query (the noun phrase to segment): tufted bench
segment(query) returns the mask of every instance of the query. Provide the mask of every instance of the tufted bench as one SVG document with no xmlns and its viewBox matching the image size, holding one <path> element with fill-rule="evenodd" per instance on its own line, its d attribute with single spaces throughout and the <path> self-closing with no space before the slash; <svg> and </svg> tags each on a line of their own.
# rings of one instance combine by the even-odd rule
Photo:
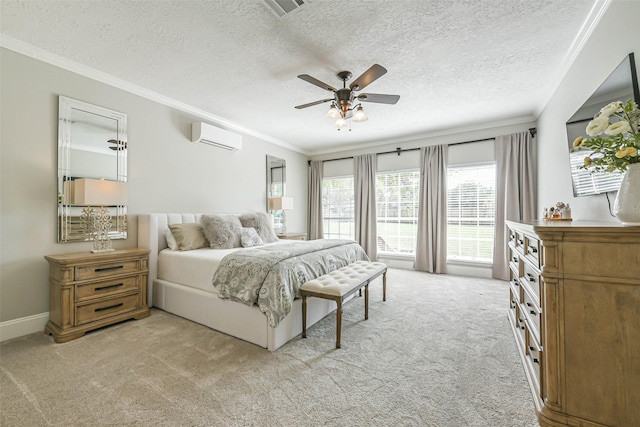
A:
<svg viewBox="0 0 640 427">
<path fill-rule="evenodd" d="M 303 324 L 302 337 L 306 339 L 306 327 L 307 297 L 315 297 L 333 300 L 337 303 L 336 324 L 336 348 L 340 348 L 342 313 L 342 305 L 345 300 L 357 291 L 361 291 L 363 286 L 365 289 L 365 320 L 368 320 L 368 286 L 370 282 L 382 274 L 383 276 L 383 301 L 386 301 L 386 276 L 387 268 L 385 263 L 364 261 L 358 261 L 353 263 L 319 277 L 306 282 L 300 288 L 300 292 L 302 299 L 302 320 Z"/>
</svg>

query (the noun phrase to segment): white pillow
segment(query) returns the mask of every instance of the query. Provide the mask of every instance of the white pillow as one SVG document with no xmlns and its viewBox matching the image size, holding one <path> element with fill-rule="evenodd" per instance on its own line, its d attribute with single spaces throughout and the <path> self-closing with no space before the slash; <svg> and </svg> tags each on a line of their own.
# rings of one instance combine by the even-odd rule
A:
<svg viewBox="0 0 640 427">
<path fill-rule="evenodd" d="M 250 247 L 259 246 L 264 244 L 263 240 L 259 236 L 255 228 L 251 227 L 243 227 L 241 234 L 241 243 L 244 248 Z"/>
<path fill-rule="evenodd" d="M 168 228 L 165 233 L 165 236 L 167 244 L 170 250 L 174 250 L 175 251 L 179 249 L 175 238 L 172 233 L 170 229 Z"/>
</svg>

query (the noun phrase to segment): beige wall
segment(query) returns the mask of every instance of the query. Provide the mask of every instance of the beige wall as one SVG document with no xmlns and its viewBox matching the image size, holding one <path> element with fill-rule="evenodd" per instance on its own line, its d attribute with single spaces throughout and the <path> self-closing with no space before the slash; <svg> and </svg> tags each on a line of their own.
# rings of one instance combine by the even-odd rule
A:
<svg viewBox="0 0 640 427">
<path fill-rule="evenodd" d="M 610 6 L 597 27 L 579 54 L 550 100 L 538 118 L 538 156 L 540 160 L 538 170 L 538 207 L 551 206 L 559 201 L 570 202 L 572 209 L 572 216 L 577 219 L 616 221 L 609 213 L 605 195 L 590 196 L 574 198 L 569 169 L 569 153 L 565 123 L 590 96 L 629 53 L 634 52 L 637 70 L 640 63 L 640 1 L 625 1 L 615 0 Z M 611 192 L 610 196 L 612 205 L 616 194 Z"/>
<path fill-rule="evenodd" d="M 307 169 L 306 156 L 247 135 L 242 150 L 233 153 L 212 147 L 191 142 L 191 123 L 200 119 L 194 116 L 5 49 L 1 49 L 1 88 L 0 305 L 0 322 L 49 312 L 48 265 L 43 256 L 50 254 L 90 251 L 90 244 L 82 243 L 57 244 L 56 239 L 56 192 L 58 95 L 63 95 L 128 114 L 129 166 L 129 239 L 113 241 L 116 248 L 137 246 L 137 214 L 144 212 L 238 212 L 253 210 L 265 210 L 266 184 L 266 154 L 287 160 L 287 194 L 294 198 L 295 209 L 288 214 L 289 230 L 296 231 L 306 229 Z"/>
</svg>

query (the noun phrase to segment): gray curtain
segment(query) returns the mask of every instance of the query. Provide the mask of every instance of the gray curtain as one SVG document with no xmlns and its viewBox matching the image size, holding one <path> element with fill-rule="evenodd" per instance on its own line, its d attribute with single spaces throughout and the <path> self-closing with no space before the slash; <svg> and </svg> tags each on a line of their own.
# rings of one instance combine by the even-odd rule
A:
<svg viewBox="0 0 640 427">
<path fill-rule="evenodd" d="M 375 188 L 377 165 L 377 154 L 365 154 L 367 155 L 354 156 L 354 182 L 355 204 L 355 236 L 356 240 L 363 248 L 372 261 L 377 261 L 377 225 L 375 192 Z"/>
<path fill-rule="evenodd" d="M 508 135 L 498 136 L 495 141 L 496 161 L 496 202 L 493 263 L 493 277 L 502 280 L 509 280 L 509 269 L 507 257 L 507 234 L 505 220 L 519 221 L 535 219 L 535 205 L 534 150 L 532 138 L 529 131 Z"/>
<path fill-rule="evenodd" d="M 416 257 L 413 269 L 435 273 L 446 273 L 447 247 L 447 168 L 448 146 L 444 145 L 423 147 L 419 151 L 421 158 L 420 169 L 420 185 Z"/>
<path fill-rule="evenodd" d="M 308 240 L 322 239 L 324 237 L 323 232 L 322 201 L 323 161 L 311 161 L 309 169 L 309 186 L 308 190 L 309 198 L 308 221 L 307 222 L 308 226 L 307 235 Z"/>
</svg>

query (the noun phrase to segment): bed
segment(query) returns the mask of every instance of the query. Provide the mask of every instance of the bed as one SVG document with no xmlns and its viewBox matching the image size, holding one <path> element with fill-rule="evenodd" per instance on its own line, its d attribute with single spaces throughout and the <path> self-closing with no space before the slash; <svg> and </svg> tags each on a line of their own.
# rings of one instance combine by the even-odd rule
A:
<svg viewBox="0 0 640 427">
<path fill-rule="evenodd" d="M 161 309 L 270 350 L 274 351 L 302 332 L 302 314 L 301 299 L 292 300 L 288 314 L 275 322 L 273 318 L 268 318 L 262 311 L 264 307 L 257 305 L 248 305 L 227 299 L 221 299 L 217 292 L 225 293 L 225 288 L 219 286 L 220 291 L 212 285 L 211 278 L 226 256 L 240 250 L 249 251 L 241 248 L 223 249 L 204 248 L 188 251 L 172 251 L 168 249 L 166 234 L 169 225 L 199 223 L 203 214 L 178 213 L 174 214 L 160 213 L 152 213 L 138 215 L 138 246 L 150 249 L 147 286 L 148 306 Z M 335 309 L 335 305 L 331 301 L 320 299 L 313 299 L 308 302 L 307 315 L 307 325 L 313 325 Z M 265 250 L 270 246 L 291 247 L 296 244 L 300 245 L 313 244 L 312 242 L 296 242 L 289 241 L 264 244 Z M 359 259 L 365 259 L 366 255 L 361 256 L 358 252 L 355 256 Z"/>
</svg>

